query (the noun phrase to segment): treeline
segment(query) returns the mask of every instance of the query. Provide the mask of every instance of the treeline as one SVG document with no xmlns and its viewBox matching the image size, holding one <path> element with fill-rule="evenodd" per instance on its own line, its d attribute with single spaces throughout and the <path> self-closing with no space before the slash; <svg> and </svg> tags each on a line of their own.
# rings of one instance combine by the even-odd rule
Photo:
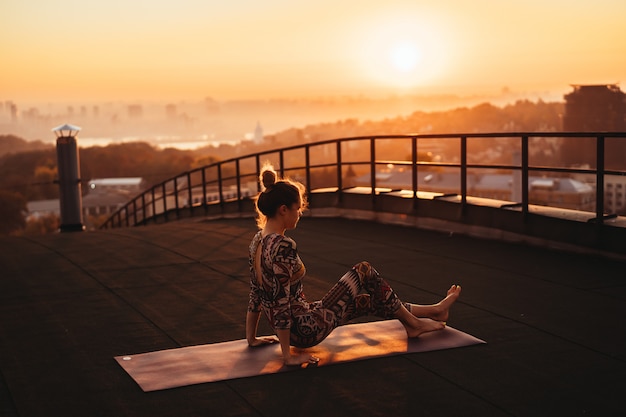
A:
<svg viewBox="0 0 626 417">
<path fill-rule="evenodd" d="M 294 128 L 277 134 L 272 137 L 277 143 L 296 142 L 300 140 L 309 140 L 316 141 L 344 137 L 422 133 L 471 133 L 475 132 L 554 131 L 562 130 L 562 115 L 564 111 L 564 102 L 551 102 L 521 100 L 512 104 L 501 107 L 488 103 L 484 103 L 473 107 L 462 107 L 446 111 L 429 112 L 417 111 L 409 115 L 386 119 L 379 121 L 361 121 L 357 119 L 347 119 L 329 123 L 310 125 L 300 129 Z"/>
<path fill-rule="evenodd" d="M 58 178 L 56 148 L 52 145 L 37 146 L 36 150 L 16 151 L 20 149 L 29 149 L 28 142 L 14 136 L 0 136 L 0 149 L 9 149 L 8 144 L 12 147 L 0 157 L 0 234 L 29 232 L 38 233 L 53 230 L 58 226 L 54 219 L 46 218 L 40 220 L 38 224 L 26 224 L 27 202 L 40 200 L 57 199 L 59 195 L 59 187 L 55 182 Z M 170 148 L 161 150 L 143 142 L 114 144 L 103 147 L 80 148 L 79 156 L 83 192 L 87 191 L 86 185 L 89 180 L 97 178 L 126 177 L 142 177 L 148 185 L 161 182 L 175 175 L 200 165 L 205 165 L 215 161 L 215 158 L 201 153 Z"/>
<path fill-rule="evenodd" d="M 523 100 L 501 107 L 486 103 L 471 107 L 462 107 L 446 111 L 428 112 L 418 111 L 406 116 L 400 116 L 377 121 L 353 119 L 346 119 L 310 125 L 300 128 L 293 128 L 267 136 L 262 145 L 246 142 L 237 148 L 225 147 L 219 156 L 224 158 L 236 156 L 236 154 L 250 154 L 266 149 L 347 137 L 364 137 L 382 135 L 425 134 L 503 132 L 549 132 L 562 130 L 562 115 L 564 111 L 564 103 Z M 558 145 L 553 142 L 535 143 L 535 163 L 539 164 L 549 160 L 554 163 L 559 163 L 553 159 L 558 153 Z M 450 154 L 455 154 L 458 150 L 450 149 Z"/>
<path fill-rule="evenodd" d="M 81 148 L 79 153 L 81 177 L 84 183 L 95 178 L 126 177 L 142 177 L 150 184 L 160 182 L 189 169 L 199 162 L 200 158 L 194 152 L 175 149 L 158 149 L 147 143 L 139 142 L 135 143 L 113 144 L 104 147 L 95 147 Z M 58 177 L 56 150 L 54 146 L 48 145 L 44 149 L 6 154 L 0 157 L 0 190 L 20 193 L 28 201 L 58 198 L 58 187 L 54 182 Z M 0 136 L 0 144 L 4 143 L 6 136 Z"/>
<path fill-rule="evenodd" d="M 0 157 L 8 154 L 12 154 L 29 151 L 44 149 L 49 148 L 49 145 L 44 144 L 42 141 L 26 141 L 21 138 L 14 135 L 4 135 L 0 137 Z"/>
</svg>

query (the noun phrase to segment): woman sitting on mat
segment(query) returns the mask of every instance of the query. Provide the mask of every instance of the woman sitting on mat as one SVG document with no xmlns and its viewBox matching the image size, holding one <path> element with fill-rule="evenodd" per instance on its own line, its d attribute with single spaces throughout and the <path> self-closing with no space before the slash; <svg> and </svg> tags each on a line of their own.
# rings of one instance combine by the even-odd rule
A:
<svg viewBox="0 0 626 417">
<path fill-rule="evenodd" d="M 285 364 L 290 366 L 317 362 L 318 359 L 308 354 L 293 354 L 290 347 L 305 348 L 319 344 L 338 326 L 360 316 L 371 315 L 387 319 L 398 318 L 406 330 L 408 337 L 416 337 L 424 333 L 443 329 L 451 306 L 460 295 L 461 286 L 451 285 L 446 297 L 437 304 L 421 305 L 402 302 L 388 284 L 368 262 L 359 262 L 341 278 L 320 301 L 309 302 L 305 299 L 302 282 L 306 269 L 298 254 L 295 241 L 285 235 L 286 230 L 295 228 L 307 204 L 304 187 L 301 183 L 286 179 L 279 180 L 272 166 L 263 168 L 260 178 L 264 189 L 256 198 L 259 231 L 254 237 L 249 247 L 250 281 L 251 288 L 246 320 L 246 338 L 250 347 L 279 342 Z M 261 310 L 278 336 L 257 337 L 258 324 Z"/>
</svg>

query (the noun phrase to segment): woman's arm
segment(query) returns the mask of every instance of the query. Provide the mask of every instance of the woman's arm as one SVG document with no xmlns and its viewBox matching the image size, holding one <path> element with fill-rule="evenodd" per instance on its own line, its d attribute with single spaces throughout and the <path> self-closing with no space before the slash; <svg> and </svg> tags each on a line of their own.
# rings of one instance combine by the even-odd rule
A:
<svg viewBox="0 0 626 417">
<path fill-rule="evenodd" d="M 249 346 L 254 347 L 266 344 L 276 343 L 278 341 L 276 337 L 272 336 L 258 338 L 257 336 L 258 324 L 260 316 L 260 312 L 247 311 L 246 320 L 246 338 Z"/>
<path fill-rule="evenodd" d="M 273 251 L 272 271 L 277 291 L 275 293 L 274 304 L 269 314 L 272 327 L 276 330 L 277 337 L 273 341 L 278 341 L 281 347 L 281 351 L 285 365 L 292 366 L 299 366 L 304 363 L 317 363 L 319 359 L 307 354 L 291 355 L 290 338 L 290 329 L 293 319 L 290 306 L 290 283 L 295 263 L 302 265 L 298 258 L 294 240 L 284 238 L 276 243 L 276 247 Z M 259 317 L 258 313 L 254 313 L 255 308 L 248 307 L 246 330 L 248 345 L 253 346 L 262 344 L 256 336 Z"/>
<path fill-rule="evenodd" d="M 292 366 L 298 366 L 304 363 L 316 363 L 320 360 L 313 356 L 306 354 L 292 355 L 290 347 L 290 329 L 278 329 L 277 332 L 278 338 L 271 336 L 258 338 L 256 336 L 260 314 L 259 312 L 252 312 L 248 311 L 246 318 L 246 337 L 249 346 L 254 347 L 273 343 L 280 342 L 281 350 L 285 365 Z"/>
<path fill-rule="evenodd" d="M 319 362 L 319 358 L 309 354 L 298 354 L 294 355 L 291 353 L 290 342 L 290 329 L 278 329 L 277 333 L 280 344 L 284 362 L 288 366 L 299 366 L 305 363 L 310 364 L 315 364 L 315 365 Z"/>
</svg>

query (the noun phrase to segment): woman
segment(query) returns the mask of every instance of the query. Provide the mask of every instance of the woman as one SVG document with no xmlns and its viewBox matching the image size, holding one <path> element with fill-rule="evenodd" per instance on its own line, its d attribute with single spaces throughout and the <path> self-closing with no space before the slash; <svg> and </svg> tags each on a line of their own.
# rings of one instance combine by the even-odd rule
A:
<svg viewBox="0 0 626 417">
<path fill-rule="evenodd" d="M 259 231 L 252 240 L 249 248 L 250 280 L 251 289 L 246 320 L 246 337 L 250 347 L 279 342 L 285 365 L 294 366 L 317 362 L 317 358 L 307 354 L 292 353 L 291 347 L 304 348 L 316 345 L 329 335 L 333 329 L 357 317 L 371 314 L 386 319 L 398 318 L 406 330 L 408 337 L 417 337 L 423 333 L 443 329 L 451 306 L 460 295 L 461 287 L 456 285 L 451 286 L 446 297 L 437 304 L 429 305 L 420 305 L 401 302 L 393 290 L 368 262 L 360 262 L 344 275 L 321 300 L 313 302 L 306 301 L 303 291 L 302 282 L 306 269 L 298 254 L 295 241 L 285 235 L 285 230 L 294 229 L 307 205 L 304 186 L 300 183 L 286 179 L 279 180 L 272 166 L 263 169 L 260 179 L 264 189 L 256 199 Z M 256 337 L 261 310 L 277 334 L 269 337 Z"/>
</svg>

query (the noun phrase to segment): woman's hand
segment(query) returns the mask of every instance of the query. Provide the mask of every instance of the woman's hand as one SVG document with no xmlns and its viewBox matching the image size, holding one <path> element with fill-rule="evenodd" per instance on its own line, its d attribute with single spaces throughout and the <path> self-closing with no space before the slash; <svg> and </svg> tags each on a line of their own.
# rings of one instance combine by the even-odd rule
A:
<svg viewBox="0 0 626 417">
<path fill-rule="evenodd" d="M 278 343 L 279 341 L 277 337 L 275 336 L 269 336 L 265 337 L 258 337 L 254 338 L 254 340 L 248 342 L 248 343 L 250 347 L 256 347 L 265 345 L 270 344 Z"/>
<path fill-rule="evenodd" d="M 304 363 L 307 367 L 310 366 L 316 366 L 319 362 L 319 358 L 315 356 L 307 354 L 299 354 L 295 355 L 291 355 L 287 358 L 283 359 L 286 366 L 302 366 Z"/>
<path fill-rule="evenodd" d="M 254 312 L 248 311 L 246 317 L 246 337 L 249 347 L 255 347 L 280 342 L 277 336 L 271 336 L 257 337 L 257 332 L 260 315 L 260 312 Z"/>
<path fill-rule="evenodd" d="M 307 366 L 318 366 L 319 358 L 309 354 L 304 353 L 302 354 L 292 354 L 290 344 L 290 329 L 277 329 L 276 331 L 281 347 L 283 358 L 284 364 L 287 366 L 302 366 L 303 364 Z"/>
</svg>

